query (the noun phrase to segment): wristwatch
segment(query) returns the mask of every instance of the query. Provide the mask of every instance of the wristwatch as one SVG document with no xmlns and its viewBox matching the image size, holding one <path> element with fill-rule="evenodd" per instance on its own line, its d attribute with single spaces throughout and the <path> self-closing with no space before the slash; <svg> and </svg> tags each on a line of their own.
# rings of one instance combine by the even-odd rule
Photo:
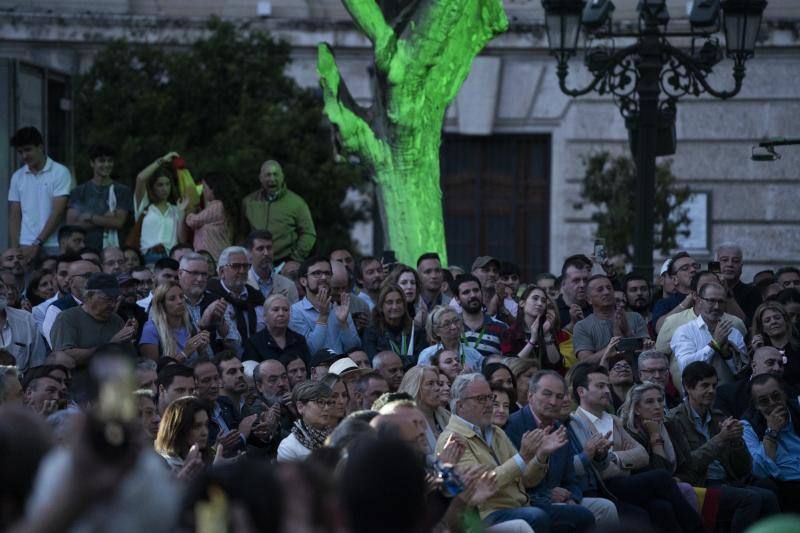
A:
<svg viewBox="0 0 800 533">
<path fill-rule="evenodd" d="M 775 440 L 779 439 L 778 438 L 778 431 L 774 429 L 768 428 L 766 428 L 764 436 Z"/>
</svg>

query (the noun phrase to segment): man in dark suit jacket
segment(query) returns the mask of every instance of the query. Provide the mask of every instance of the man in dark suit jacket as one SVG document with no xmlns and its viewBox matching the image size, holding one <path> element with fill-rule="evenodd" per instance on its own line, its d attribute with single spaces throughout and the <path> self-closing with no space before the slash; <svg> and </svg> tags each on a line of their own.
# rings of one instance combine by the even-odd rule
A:
<svg viewBox="0 0 800 533">
<path fill-rule="evenodd" d="M 602 498 L 583 498 L 579 485 L 575 477 L 572 452 L 568 446 L 563 446 L 549 457 L 547 475 L 538 485 L 528 491 L 532 506 L 539 507 L 547 512 L 554 530 L 565 527 L 578 532 L 590 529 L 595 525 L 595 516 L 614 521 L 617 515 L 614 503 Z M 565 431 L 558 420 L 567 389 L 566 383 L 561 375 L 551 370 L 543 370 L 536 373 L 531 379 L 527 405 L 509 418 L 505 431 L 512 443 L 519 449 L 523 433 L 540 428 L 549 431 Z"/>
<path fill-rule="evenodd" d="M 755 350 L 752 357 L 751 364 L 752 375 L 733 382 L 721 385 L 717 388 L 714 408 L 718 409 L 727 415 L 740 419 L 750 405 L 750 382 L 752 378 L 758 375 L 767 373 L 782 377 L 784 370 L 784 357 L 779 350 L 770 346 L 761 346 Z"/>
</svg>

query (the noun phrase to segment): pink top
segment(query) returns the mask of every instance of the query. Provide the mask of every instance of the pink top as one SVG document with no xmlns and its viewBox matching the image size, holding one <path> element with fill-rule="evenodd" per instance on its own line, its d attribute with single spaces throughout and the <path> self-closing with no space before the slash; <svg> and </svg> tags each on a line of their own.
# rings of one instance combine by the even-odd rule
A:
<svg viewBox="0 0 800 533">
<path fill-rule="evenodd" d="M 230 235 L 228 226 L 226 222 L 224 206 L 220 200 L 213 200 L 206 208 L 195 214 L 189 214 L 186 218 L 186 223 L 194 232 L 193 246 L 196 251 L 205 250 L 211 253 L 216 260 L 223 249 L 230 246 Z"/>
</svg>

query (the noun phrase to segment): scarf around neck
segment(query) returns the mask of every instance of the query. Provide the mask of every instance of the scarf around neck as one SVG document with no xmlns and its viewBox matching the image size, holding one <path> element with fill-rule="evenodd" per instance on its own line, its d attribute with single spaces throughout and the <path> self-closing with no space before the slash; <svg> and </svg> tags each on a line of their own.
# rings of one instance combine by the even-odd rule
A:
<svg viewBox="0 0 800 533">
<path fill-rule="evenodd" d="M 326 428 L 322 430 L 316 429 L 306 425 L 302 419 L 299 419 L 294 422 L 292 433 L 303 446 L 312 451 L 319 448 L 323 447 L 326 438 L 331 430 Z"/>
</svg>

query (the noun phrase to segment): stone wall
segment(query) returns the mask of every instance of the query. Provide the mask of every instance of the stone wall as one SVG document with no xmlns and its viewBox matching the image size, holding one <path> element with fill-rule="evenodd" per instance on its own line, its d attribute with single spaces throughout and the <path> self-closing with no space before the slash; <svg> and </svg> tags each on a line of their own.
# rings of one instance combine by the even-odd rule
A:
<svg viewBox="0 0 800 533">
<path fill-rule="evenodd" d="M 800 137 L 800 53 L 799 23 L 768 22 L 756 58 L 747 63 L 748 73 L 741 94 L 726 103 L 706 97 L 681 99 L 677 122 L 678 149 L 673 158 L 673 173 L 694 190 L 711 192 L 710 248 L 696 255 L 706 262 L 715 245 L 727 240 L 739 241 L 748 252 L 745 277 L 760 269 L 800 262 L 800 213 L 794 208 L 800 199 L 800 147 L 784 147 L 781 161 L 760 163 L 750 161 L 750 148 L 766 136 Z M 557 85 L 554 61 L 549 57 L 541 23 L 516 22 L 509 33 L 496 39 L 476 61 L 472 72 L 448 113 L 445 131 L 477 135 L 512 133 L 547 133 L 552 136 L 550 269 L 555 272 L 566 254 L 590 251 L 594 235 L 590 208 L 576 210 L 582 172 L 580 157 L 594 150 L 608 149 L 616 153 L 627 153 L 627 131 L 612 100 L 593 95 L 572 99 L 562 94 Z M 0 56 L 20 58 L 68 72 L 77 72 L 89 66 L 97 49 L 110 39 L 123 37 L 166 47 L 182 46 L 203 34 L 202 21 L 146 14 L 130 14 L 130 5 L 147 2 L 131 2 L 127 13 L 14 13 L 0 17 Z M 251 21 L 293 44 L 293 62 L 288 73 L 304 86 L 317 86 L 315 45 L 323 40 L 333 44 L 343 76 L 357 99 L 367 105 L 371 98 L 367 69 L 371 58 L 370 44 L 345 21 L 286 19 Z M 729 62 L 719 64 L 717 85 L 729 85 Z M 586 78 L 581 62 L 575 60 L 573 86 Z"/>
</svg>

